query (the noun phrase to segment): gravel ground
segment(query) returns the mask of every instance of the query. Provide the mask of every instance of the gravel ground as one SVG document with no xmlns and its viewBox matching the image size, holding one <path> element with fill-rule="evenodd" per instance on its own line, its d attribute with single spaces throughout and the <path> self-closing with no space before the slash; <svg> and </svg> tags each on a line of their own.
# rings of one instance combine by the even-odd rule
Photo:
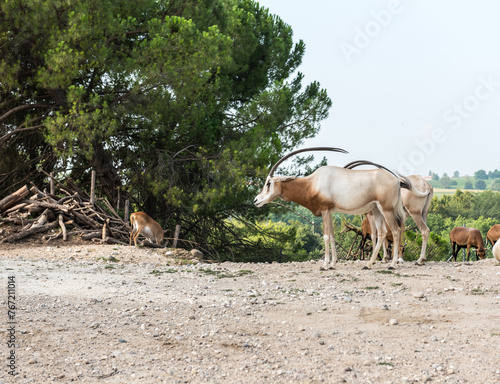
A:
<svg viewBox="0 0 500 384">
<path fill-rule="evenodd" d="M 2 357 L 14 352 L 18 383 L 78 382 L 85 383 L 347 383 L 500 383 L 500 268 L 493 259 L 467 263 L 429 263 L 421 268 L 406 262 L 387 272 L 387 265 L 378 263 L 370 270 L 362 270 L 363 262 L 342 262 L 332 271 L 319 271 L 319 262 L 256 264 L 224 263 L 218 264 L 194 263 L 174 257 L 167 250 L 88 244 L 50 245 L 37 244 L 3 245 L 0 251 L 3 292 L 0 300 L 4 309 Z M 16 285 L 14 332 L 8 330 L 7 300 L 9 276 L 13 276 Z M 11 382 L 5 358 L 0 373 L 0 383 Z M 16 346 L 10 349 L 7 342 L 13 334 Z"/>
</svg>

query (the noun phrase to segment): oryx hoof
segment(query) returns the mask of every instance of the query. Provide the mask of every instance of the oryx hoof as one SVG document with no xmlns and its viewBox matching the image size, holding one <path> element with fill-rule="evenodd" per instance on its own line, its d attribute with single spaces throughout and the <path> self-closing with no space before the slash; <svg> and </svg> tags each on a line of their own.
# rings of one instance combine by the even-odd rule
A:
<svg viewBox="0 0 500 384">
<path fill-rule="evenodd" d="M 420 266 L 421 266 L 425 265 L 425 261 L 421 261 L 417 260 L 415 263 L 415 265 Z"/>
<path fill-rule="evenodd" d="M 370 270 L 370 267 L 369 266 L 365 266 L 361 269 L 366 270 Z"/>
<path fill-rule="evenodd" d="M 323 271 L 333 270 L 336 269 L 332 266 L 328 266 L 328 267 L 323 266 L 318 270 Z"/>
<path fill-rule="evenodd" d="M 396 268 L 395 267 L 391 265 L 391 266 L 388 267 L 388 270 L 395 270 Z"/>
</svg>

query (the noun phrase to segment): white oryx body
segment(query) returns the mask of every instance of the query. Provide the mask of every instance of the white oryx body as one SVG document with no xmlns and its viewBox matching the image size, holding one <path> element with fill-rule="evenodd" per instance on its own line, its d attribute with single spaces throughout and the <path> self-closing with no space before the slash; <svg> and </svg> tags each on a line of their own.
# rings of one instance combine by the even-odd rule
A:
<svg viewBox="0 0 500 384">
<path fill-rule="evenodd" d="M 397 177 L 401 178 L 401 196 L 404 208 L 404 214 L 402 226 L 404 230 L 404 222 L 410 214 L 422 235 L 422 244 L 420 257 L 415 264 L 422 265 L 426 262 L 426 249 L 430 232 L 426 223 L 427 217 L 433 194 L 433 187 L 421 176 L 417 175 L 413 175 L 403 178 L 394 174 L 393 172 L 386 168 L 370 161 L 361 160 L 349 163 L 343 168 L 352 169 L 358 166 L 365 165 L 374 166 L 380 169 L 383 169 Z M 409 180 L 412 188 L 406 188 L 405 183 Z M 384 259 L 386 259 L 386 253 L 384 249 Z M 399 238 L 402 240 L 402 236 Z M 401 249 L 401 243 L 399 248 Z"/>
<path fill-rule="evenodd" d="M 370 260 L 364 268 L 369 268 L 374 262 L 386 235 L 385 221 L 393 233 L 395 244 L 399 244 L 401 223 L 404 214 L 401 198 L 400 179 L 388 172 L 380 169 L 368 170 L 353 170 L 332 166 L 325 166 L 318 169 L 310 175 L 302 178 L 282 177 L 273 177 L 271 172 L 261 193 L 257 195 L 254 201 L 255 205 L 259 207 L 274 200 L 279 197 L 285 200 L 297 203 L 307 208 L 316 216 L 321 215 L 323 219 L 325 247 L 325 258 L 323 267 L 327 267 L 330 262 L 329 246 L 330 244 L 332 257 L 331 266 L 335 265 L 337 257 L 334 241 L 334 235 L 332 219 L 332 213 L 337 212 L 356 215 L 373 212 L 374 225 L 377 229 L 377 242 Z M 394 253 L 391 268 L 394 268 L 397 261 L 397 247 L 394 247 Z M 407 185 L 411 190 L 411 183 L 407 180 Z"/>
<path fill-rule="evenodd" d="M 492 251 L 494 258 L 498 261 L 496 262 L 500 263 L 500 241 L 496 241 L 493 247 Z"/>
</svg>

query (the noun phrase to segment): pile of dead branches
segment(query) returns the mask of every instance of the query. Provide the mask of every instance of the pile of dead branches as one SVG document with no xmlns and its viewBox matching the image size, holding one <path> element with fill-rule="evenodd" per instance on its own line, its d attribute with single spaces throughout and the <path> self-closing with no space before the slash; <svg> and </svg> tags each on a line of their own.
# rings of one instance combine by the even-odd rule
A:
<svg viewBox="0 0 500 384">
<path fill-rule="evenodd" d="M 70 178 L 63 183 L 58 182 L 58 188 L 64 197 L 41 191 L 33 184 L 29 187 L 25 186 L 8 196 L 0 200 L 0 243 L 7 242 L 15 242 L 33 236 L 42 236 L 43 241 L 49 241 L 59 238 L 65 240 L 70 236 L 78 236 L 84 239 L 103 243 L 129 245 L 130 226 L 117 213 L 106 198 L 97 199 L 93 203 L 87 193 L 75 185 Z"/>
</svg>

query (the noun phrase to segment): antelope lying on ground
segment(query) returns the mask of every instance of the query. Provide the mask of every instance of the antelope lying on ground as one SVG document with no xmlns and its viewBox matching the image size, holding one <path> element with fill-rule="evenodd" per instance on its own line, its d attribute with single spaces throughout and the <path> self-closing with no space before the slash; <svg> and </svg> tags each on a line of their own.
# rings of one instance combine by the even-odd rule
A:
<svg viewBox="0 0 500 384">
<path fill-rule="evenodd" d="M 476 256 L 476 260 L 483 259 L 485 258 L 485 252 L 483 239 L 479 230 L 474 228 L 460 227 L 454 227 L 450 233 L 450 239 L 452 246 L 452 252 L 454 261 L 456 261 L 457 255 L 459 250 L 463 248 L 467 248 L 467 261 L 469 261 L 470 252 L 471 248 L 477 248 Z"/>
<path fill-rule="evenodd" d="M 422 244 L 420 256 L 416 263 L 418 265 L 423 265 L 426 260 L 426 251 L 430 230 L 426 223 L 428 213 L 433 195 L 433 188 L 421 175 L 411 175 L 407 177 L 415 188 L 422 193 L 416 194 L 407 189 L 403 188 L 401 191 L 401 196 L 404 208 L 404 215 L 403 222 L 410 214 L 422 235 Z M 362 160 L 349 163 L 344 167 L 350 169 L 362 165 L 369 165 L 378 167 L 387 171 L 398 177 L 388 169 L 372 162 Z"/>
<path fill-rule="evenodd" d="M 487 233 L 487 242 L 491 242 L 490 243 L 492 246 L 497 242 L 500 237 L 500 224 L 496 224 L 492 226 Z"/>
<path fill-rule="evenodd" d="M 159 223 L 154 220 L 148 215 L 144 212 L 135 212 L 130 215 L 130 221 L 132 226 L 132 230 L 130 236 L 130 241 L 129 245 L 131 245 L 133 239 L 135 246 L 137 246 L 137 237 L 141 234 L 147 238 L 151 241 L 155 240 L 157 244 L 162 245 L 163 243 L 163 230 Z"/>
<path fill-rule="evenodd" d="M 337 212 L 357 215 L 372 211 L 374 224 L 377 229 L 377 242 L 370 260 L 364 268 L 369 268 L 374 263 L 387 232 L 385 225 L 386 221 L 393 234 L 395 243 L 399 245 L 400 229 L 404 212 L 401 200 L 400 183 L 415 193 L 420 193 L 412 188 L 410 181 L 404 178 L 399 179 L 391 174 L 381 169 L 369 170 L 353 170 L 330 166 L 324 166 L 319 168 L 309 176 L 301 178 L 274 176 L 274 172 L 281 163 L 292 155 L 309 150 L 318 150 L 318 148 L 311 148 L 292 152 L 281 159 L 272 167 L 262 190 L 255 198 L 254 203 L 258 208 L 270 202 L 279 197 L 284 200 L 294 202 L 308 208 L 314 215 L 323 217 L 325 252 L 325 257 L 322 269 L 327 268 L 330 263 L 330 245 L 332 259 L 330 267 L 334 268 L 337 259 L 332 218 L 332 213 Z M 394 268 L 397 262 L 397 247 L 393 247 L 395 253 L 390 269 Z M 327 150 L 346 152 L 337 148 L 331 148 Z"/>
</svg>

